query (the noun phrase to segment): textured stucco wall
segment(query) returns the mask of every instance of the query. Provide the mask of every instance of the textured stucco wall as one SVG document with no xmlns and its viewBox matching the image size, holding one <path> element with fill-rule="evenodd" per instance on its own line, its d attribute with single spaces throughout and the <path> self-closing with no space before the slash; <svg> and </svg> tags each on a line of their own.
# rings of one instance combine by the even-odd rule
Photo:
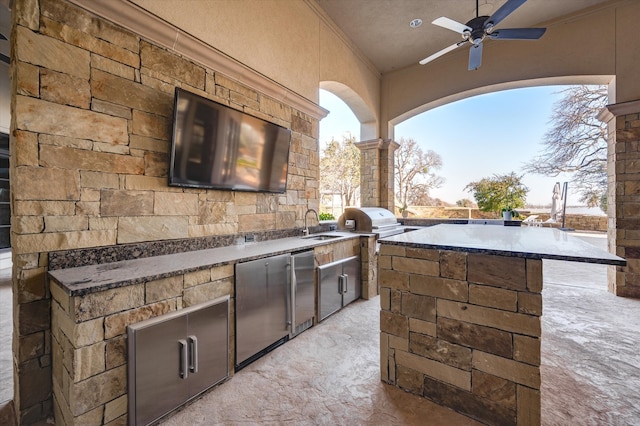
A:
<svg viewBox="0 0 640 426">
<path fill-rule="evenodd" d="M 372 128 L 377 129 L 379 102 L 380 76 L 368 60 L 355 52 L 349 41 L 326 17 L 321 9 L 312 1 L 271 0 L 218 2 L 212 1 L 187 0 L 182 2 L 182 7 L 177 8 L 172 0 L 132 0 L 132 2 L 195 36 L 242 63 L 316 103 L 319 97 L 319 84 L 325 82 L 345 88 L 341 91 L 334 86 L 327 89 L 339 94 L 353 110 L 361 122 L 373 122 Z"/>
</svg>

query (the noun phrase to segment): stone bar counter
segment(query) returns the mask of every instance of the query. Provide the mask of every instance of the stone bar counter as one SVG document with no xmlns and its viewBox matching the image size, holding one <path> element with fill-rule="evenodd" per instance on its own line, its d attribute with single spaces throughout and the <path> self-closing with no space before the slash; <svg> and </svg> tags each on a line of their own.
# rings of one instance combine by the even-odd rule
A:
<svg viewBox="0 0 640 426">
<path fill-rule="evenodd" d="M 383 381 L 416 394 L 487 424 L 498 425 L 540 425 L 540 356 L 542 301 L 542 259 L 550 259 L 623 266 L 627 261 L 557 229 L 476 225 L 439 225 L 380 239 L 379 276 L 381 303 L 381 377 Z"/>
</svg>

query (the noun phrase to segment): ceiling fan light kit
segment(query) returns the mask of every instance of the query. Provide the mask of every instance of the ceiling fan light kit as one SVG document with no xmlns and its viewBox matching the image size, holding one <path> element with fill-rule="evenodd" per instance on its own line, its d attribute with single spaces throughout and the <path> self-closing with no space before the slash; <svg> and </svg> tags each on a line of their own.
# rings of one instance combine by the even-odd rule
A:
<svg viewBox="0 0 640 426">
<path fill-rule="evenodd" d="M 545 32 L 547 28 L 526 28 L 504 29 L 496 29 L 496 26 L 504 19 L 519 7 L 527 1 L 525 0 L 509 0 L 502 6 L 491 16 L 479 16 L 479 11 L 478 0 L 476 0 L 476 17 L 472 19 L 465 24 L 460 23 L 449 18 L 441 17 L 434 20 L 432 24 L 437 25 L 458 33 L 462 36 L 463 40 L 459 42 L 447 47 L 424 59 L 419 62 L 422 65 L 432 61 L 437 58 L 446 54 L 467 43 L 471 44 L 469 55 L 469 61 L 468 70 L 474 70 L 480 67 L 482 62 L 482 52 L 483 42 L 485 38 L 507 40 L 538 40 Z"/>
</svg>

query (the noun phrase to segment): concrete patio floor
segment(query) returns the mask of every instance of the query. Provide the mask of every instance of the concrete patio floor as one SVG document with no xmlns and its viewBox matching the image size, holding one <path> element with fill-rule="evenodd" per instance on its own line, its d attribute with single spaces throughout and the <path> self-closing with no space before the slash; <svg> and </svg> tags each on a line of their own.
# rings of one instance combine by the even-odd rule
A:
<svg viewBox="0 0 640 426">
<path fill-rule="evenodd" d="M 640 419 L 640 300 L 617 297 L 606 290 L 606 266 L 556 261 L 543 261 L 544 288 L 543 292 L 542 389 L 542 423 L 548 425 L 639 425 Z M 607 238 L 603 235 L 575 234 L 581 238 L 605 250 Z"/>
<path fill-rule="evenodd" d="M 162 425 L 275 424 L 318 425 L 328 424 L 395 425 L 477 425 L 472 420 L 380 382 L 379 377 L 379 298 L 358 301 L 237 373 L 232 379 L 163 421 Z M 544 261 L 542 373 L 542 425 L 640 425 L 640 353 L 637 349 L 640 332 L 640 300 L 618 298 L 606 291 L 606 266 L 566 262 Z M 10 341 L 7 337 L 5 299 L 10 296 L 0 284 L 0 363 L 10 354 Z M 576 234 L 602 248 L 606 248 L 606 237 L 601 235 Z M 4 392 L 7 383 L 0 364 L 0 392 Z"/>
</svg>

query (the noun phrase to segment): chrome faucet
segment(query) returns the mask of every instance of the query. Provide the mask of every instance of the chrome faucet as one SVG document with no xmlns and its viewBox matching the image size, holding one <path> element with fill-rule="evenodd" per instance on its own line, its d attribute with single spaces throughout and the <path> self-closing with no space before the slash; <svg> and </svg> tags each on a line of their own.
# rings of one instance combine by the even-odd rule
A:
<svg viewBox="0 0 640 426">
<path fill-rule="evenodd" d="M 309 230 L 307 224 L 307 215 L 309 212 L 313 212 L 315 215 L 318 222 L 319 222 L 319 217 L 317 212 L 313 209 L 309 209 L 305 212 L 304 219 L 304 226 L 303 235 L 309 235 Z"/>
</svg>

